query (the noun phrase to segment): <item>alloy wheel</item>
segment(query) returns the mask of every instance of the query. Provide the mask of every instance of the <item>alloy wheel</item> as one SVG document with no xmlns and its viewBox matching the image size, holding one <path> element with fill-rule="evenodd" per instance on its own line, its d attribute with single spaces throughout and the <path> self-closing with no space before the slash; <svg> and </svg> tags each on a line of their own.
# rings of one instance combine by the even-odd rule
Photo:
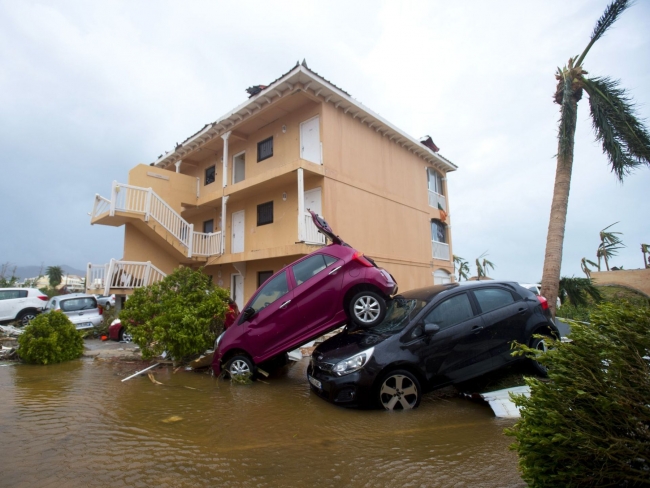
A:
<svg viewBox="0 0 650 488">
<path fill-rule="evenodd" d="M 358 298 L 354 305 L 354 314 L 359 321 L 363 323 L 371 323 L 376 320 L 380 313 L 381 307 L 378 301 L 373 296 L 363 296 Z"/>
<path fill-rule="evenodd" d="M 133 338 L 131 334 L 127 332 L 124 332 L 122 336 L 122 341 L 127 343 L 131 343 L 133 340 Z"/>
<path fill-rule="evenodd" d="M 23 315 L 20 321 L 21 325 L 25 326 L 29 324 L 36 316 L 36 315 L 32 313 L 28 313 L 28 314 Z"/>
<path fill-rule="evenodd" d="M 233 376 L 248 374 L 252 373 L 248 363 L 242 359 L 235 359 L 230 365 L 229 369 L 229 373 Z"/>
<path fill-rule="evenodd" d="M 417 386 L 409 377 L 400 374 L 396 374 L 390 376 L 384 380 L 380 390 L 380 400 L 383 407 L 387 410 L 408 410 L 413 408 L 417 405 L 419 394 Z"/>
</svg>

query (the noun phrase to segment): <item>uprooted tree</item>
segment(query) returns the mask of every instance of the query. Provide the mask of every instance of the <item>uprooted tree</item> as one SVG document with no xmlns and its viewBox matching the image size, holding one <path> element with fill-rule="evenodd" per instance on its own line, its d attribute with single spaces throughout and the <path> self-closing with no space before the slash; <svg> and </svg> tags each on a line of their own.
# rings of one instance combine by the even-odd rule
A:
<svg viewBox="0 0 650 488">
<path fill-rule="evenodd" d="M 134 342 L 140 346 L 144 358 L 150 358 L 162 354 L 165 350 L 176 362 L 200 353 L 212 346 L 218 334 L 222 331 L 225 314 L 227 309 L 228 291 L 213 284 L 211 278 L 200 271 L 194 271 L 186 266 L 177 269 L 158 283 L 146 287 L 136 288 L 120 314 L 120 320 L 127 331 L 132 335 Z"/>
<path fill-rule="evenodd" d="M 623 302 L 619 304 L 606 303 L 599 306 L 590 316 L 591 324 L 571 323 L 571 343 L 557 342 L 545 355 L 520 345 L 520 353 L 537 355 L 539 362 L 548 366 L 549 382 L 529 377 L 527 382 L 531 389 L 531 397 L 515 396 L 515 403 L 521 410 L 521 419 L 506 433 L 517 439 L 511 447 L 518 452 L 520 470 L 525 481 L 532 487 L 583 486 L 607 486 L 644 487 L 650 485 L 650 410 L 648 404 L 650 394 L 650 307 L 636 306 Z"/>
</svg>

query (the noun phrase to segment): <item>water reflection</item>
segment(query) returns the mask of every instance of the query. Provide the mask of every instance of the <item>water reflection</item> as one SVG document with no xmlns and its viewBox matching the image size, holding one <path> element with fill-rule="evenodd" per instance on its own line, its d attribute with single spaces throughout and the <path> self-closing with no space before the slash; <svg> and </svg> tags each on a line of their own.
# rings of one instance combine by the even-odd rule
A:
<svg viewBox="0 0 650 488">
<path fill-rule="evenodd" d="M 306 362 L 296 363 L 265 383 L 238 386 L 203 375 L 164 368 L 153 371 L 161 386 L 142 376 L 121 384 L 120 380 L 137 369 L 139 365 L 82 360 L 53 366 L 0 368 L 0 385 L 4 402 L 0 403 L 0 486 L 164 486 L 175 487 L 205 485 L 252 486 L 288 486 L 317 484 L 321 486 L 524 486 L 517 473 L 515 454 L 506 449 L 510 441 L 501 434 L 508 422 L 495 420 L 489 408 L 459 399 L 441 400 L 425 397 L 420 408 L 412 412 L 389 413 L 340 409 L 311 394 L 305 378 Z"/>
</svg>

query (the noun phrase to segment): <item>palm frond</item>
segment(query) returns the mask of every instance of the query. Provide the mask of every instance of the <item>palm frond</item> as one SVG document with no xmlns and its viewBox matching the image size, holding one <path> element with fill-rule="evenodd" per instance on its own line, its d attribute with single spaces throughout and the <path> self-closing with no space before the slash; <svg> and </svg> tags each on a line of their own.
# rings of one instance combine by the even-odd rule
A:
<svg viewBox="0 0 650 488">
<path fill-rule="evenodd" d="M 609 4 L 602 15 L 597 22 L 592 33 L 590 42 L 578 59 L 576 66 L 581 64 L 588 52 L 595 42 L 599 40 L 614 23 L 623 12 L 633 4 L 633 2 L 629 0 L 616 0 Z"/>
<path fill-rule="evenodd" d="M 582 306 L 587 305 L 587 296 L 591 296 L 594 301 L 598 302 L 602 300 L 602 296 L 597 287 L 595 287 L 590 279 L 586 278 L 566 277 L 561 277 L 559 285 L 559 295 L 563 304 L 567 298 L 573 306 Z"/>
<path fill-rule="evenodd" d="M 650 134 L 642 122 L 636 117 L 634 104 L 624 90 L 619 87 L 619 82 L 608 78 L 584 78 L 584 87 L 588 94 L 593 127 L 597 138 L 602 144 L 603 151 L 608 157 L 612 170 L 620 180 L 638 166 L 645 164 L 650 166 Z"/>
</svg>

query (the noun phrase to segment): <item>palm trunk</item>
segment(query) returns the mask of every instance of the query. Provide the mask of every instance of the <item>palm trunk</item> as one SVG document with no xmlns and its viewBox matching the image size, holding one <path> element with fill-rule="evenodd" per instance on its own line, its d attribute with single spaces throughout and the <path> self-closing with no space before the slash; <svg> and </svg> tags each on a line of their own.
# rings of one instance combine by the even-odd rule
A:
<svg viewBox="0 0 650 488">
<path fill-rule="evenodd" d="M 607 271 L 611 271 L 610 270 L 608 263 L 608 258 L 606 254 L 603 256 Z"/>
<path fill-rule="evenodd" d="M 572 88 L 570 76 L 561 79 L 558 85 L 558 92 L 562 91 L 561 116 L 558 137 L 558 148 L 556 173 L 552 203 L 549 222 L 541 288 L 541 294 L 546 298 L 553 317 L 556 313 L 556 302 L 558 297 L 564 238 L 571 178 L 573 161 L 574 143 L 577 115 L 577 103 L 581 95 L 581 90 Z"/>
</svg>

